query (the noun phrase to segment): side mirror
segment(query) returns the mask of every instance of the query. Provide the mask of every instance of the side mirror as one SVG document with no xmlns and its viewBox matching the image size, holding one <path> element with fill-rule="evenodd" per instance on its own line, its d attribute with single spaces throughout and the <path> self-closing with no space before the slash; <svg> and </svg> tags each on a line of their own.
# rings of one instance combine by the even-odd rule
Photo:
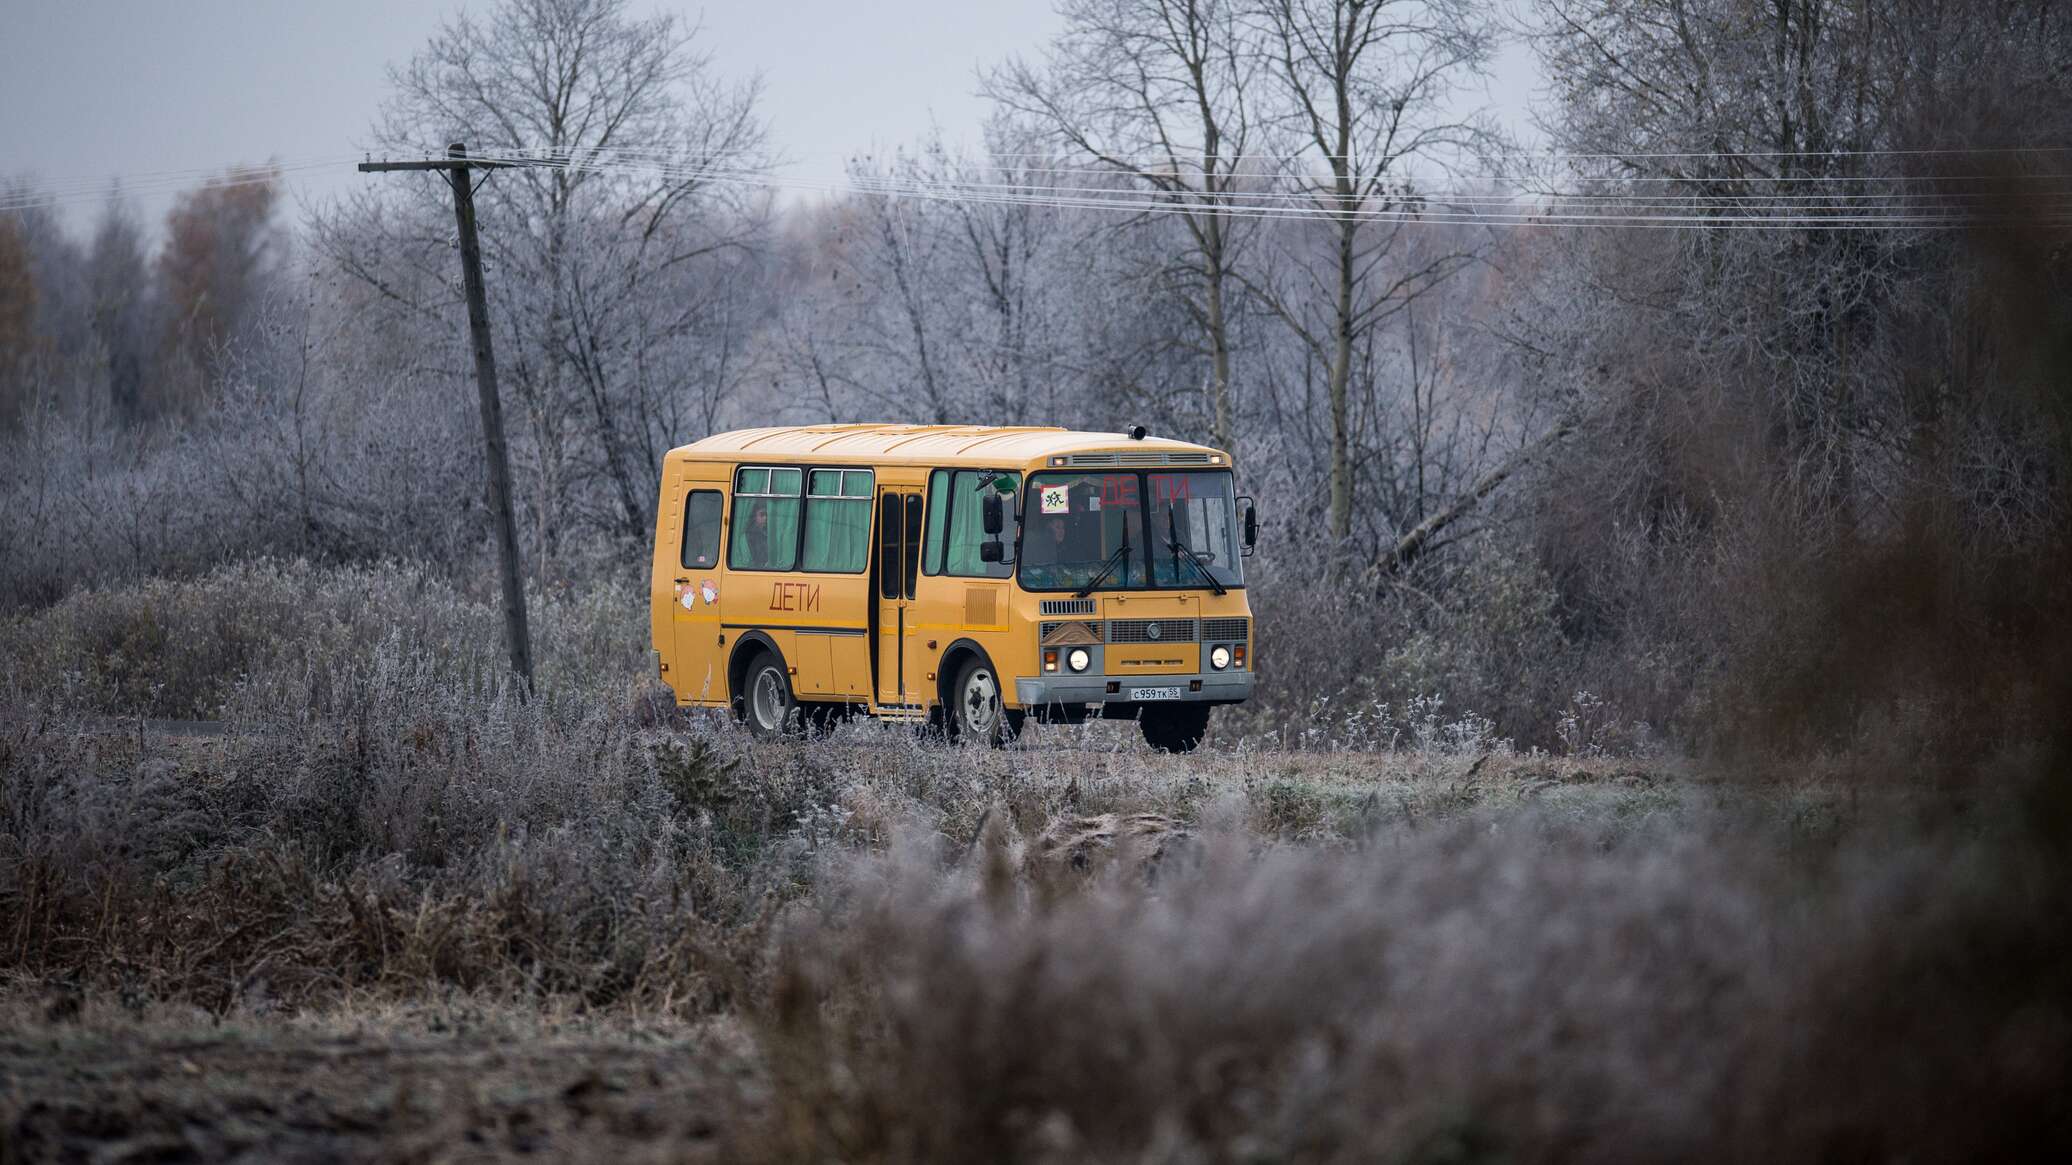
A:
<svg viewBox="0 0 2072 1165">
<path fill-rule="evenodd" d="M 1001 494 L 989 492 L 982 499 L 982 514 L 983 532 L 989 536 L 996 538 L 1004 531 L 1004 509 Z"/>
<path fill-rule="evenodd" d="M 996 539 L 980 543 L 979 554 L 981 562 L 989 564 L 998 564 L 1003 562 L 1005 549 L 1003 542 Z"/>
<path fill-rule="evenodd" d="M 1257 541 L 1258 533 L 1258 522 L 1256 506 L 1247 499 L 1243 519 L 1243 544 L 1248 551 L 1254 547 Z"/>
</svg>

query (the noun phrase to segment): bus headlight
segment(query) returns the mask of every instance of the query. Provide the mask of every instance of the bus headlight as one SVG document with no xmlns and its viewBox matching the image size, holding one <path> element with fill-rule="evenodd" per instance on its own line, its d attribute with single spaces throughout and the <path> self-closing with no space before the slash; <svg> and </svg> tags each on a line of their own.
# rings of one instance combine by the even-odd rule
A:
<svg viewBox="0 0 2072 1165">
<path fill-rule="evenodd" d="M 1210 651 L 1210 662 L 1213 670 L 1222 670 L 1228 667 L 1232 658 L 1231 651 L 1227 646 L 1217 645 Z"/>
<path fill-rule="evenodd" d="M 1071 650 L 1067 656 L 1067 664 L 1073 672 L 1084 672 L 1090 664 L 1091 660 L 1090 654 L 1083 646 Z"/>
</svg>

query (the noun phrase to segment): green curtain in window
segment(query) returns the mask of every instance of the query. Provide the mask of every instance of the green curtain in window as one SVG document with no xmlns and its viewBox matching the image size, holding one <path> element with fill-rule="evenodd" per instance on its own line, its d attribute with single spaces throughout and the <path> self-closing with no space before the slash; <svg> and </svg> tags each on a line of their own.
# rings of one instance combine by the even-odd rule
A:
<svg viewBox="0 0 2072 1165">
<path fill-rule="evenodd" d="M 1006 564 L 988 564 L 982 561 L 979 548 L 987 538 L 983 526 L 983 495 L 978 488 L 986 476 L 974 471 L 959 471 L 954 475 L 950 491 L 953 502 L 948 516 L 949 532 L 945 572 L 951 575 L 982 577 L 1006 577 L 1013 568 Z M 1011 517 L 1002 535 L 1002 540 L 1011 545 L 1015 536 Z M 1010 494 L 1006 499 L 1010 513 L 1012 498 Z"/>
<path fill-rule="evenodd" d="M 922 566 L 923 573 L 927 575 L 942 574 L 946 516 L 950 500 L 950 487 L 951 471 L 939 469 L 931 472 L 928 489 L 927 519 Z"/>
<path fill-rule="evenodd" d="M 868 555 L 870 502 L 867 498 L 809 498 L 806 507 L 805 549 L 800 568 L 805 571 L 855 573 L 865 569 Z"/>
<path fill-rule="evenodd" d="M 780 498 L 751 497 L 737 499 L 730 541 L 729 566 L 736 569 L 793 570 L 797 543 L 800 502 L 796 497 Z M 759 527 L 754 516 L 758 508 L 766 511 L 768 516 L 764 525 Z"/>
</svg>

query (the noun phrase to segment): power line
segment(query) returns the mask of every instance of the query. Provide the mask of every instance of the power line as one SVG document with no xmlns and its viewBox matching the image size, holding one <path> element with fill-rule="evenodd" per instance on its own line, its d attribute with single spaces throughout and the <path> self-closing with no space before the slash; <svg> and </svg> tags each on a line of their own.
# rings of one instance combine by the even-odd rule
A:
<svg viewBox="0 0 2072 1165">
<path fill-rule="evenodd" d="M 1525 206 L 1514 196 L 1495 194 L 1433 198 L 1390 208 L 1318 206 L 1313 195 L 1298 195 L 1313 205 L 1296 205 L 1242 194 L 1180 197 L 1155 191 L 1103 188 L 1031 188 L 885 175 L 851 176 L 849 189 L 861 193 L 936 201 L 1007 204 L 1074 209 L 1103 209 L 1158 214 L 1213 212 L 1235 218 L 1283 218 L 1503 225 L 1559 225 L 1777 228 L 1815 226 L 1848 229 L 1885 229 L 1902 226 L 1945 227 L 1989 221 L 1986 216 L 1959 205 L 1916 205 L 1899 202 L 1832 205 L 1818 202 L 1736 213 L 1666 213 L 1693 210 L 1686 196 L 1651 205 L 1635 203 L 1650 213 L 1606 213 L 1603 206 Z M 840 193 L 844 187 L 830 182 L 778 178 L 766 174 L 652 162 L 582 161 L 563 154 L 507 153 L 493 155 L 511 165 L 608 173 L 641 174 L 670 181 L 760 186 Z M 2061 201 L 2035 208 L 2050 215 L 2067 213 L 2067 206 Z"/>
<path fill-rule="evenodd" d="M 1902 175 L 1858 173 L 1854 174 L 1707 175 L 1677 174 L 1566 175 L 1572 181 L 1716 184 L 1777 184 L 2006 182 L 2010 176 L 2004 173 Z M 1179 169 L 1158 169 L 1177 160 L 1166 156 L 1136 159 L 1136 165 L 1067 165 L 1051 154 L 991 154 L 994 159 L 1035 159 L 1048 164 L 1031 166 L 1008 166 L 975 159 L 944 159 L 959 170 L 1017 173 L 1134 176 L 1147 178 L 1200 179 L 1205 172 L 1189 158 Z M 593 166 L 603 163 L 665 163 L 677 166 L 706 155 L 687 154 L 662 147 L 521 147 L 503 150 L 504 158 L 542 163 Z M 1352 170 L 1347 177 L 1364 183 L 1388 178 L 1430 189 L 1435 181 L 1459 181 L 1457 171 L 1437 173 L 1392 167 L 1375 170 Z M 1563 158 L 1748 157 L 1758 156 L 1824 158 L 1838 156 L 1815 150 L 1792 153 L 1578 155 L 1574 154 L 1482 155 L 1486 158 L 1525 157 Z M 1334 176 L 1325 170 L 1218 170 L 1219 180 L 1256 181 L 1278 178 L 1312 181 Z M 1311 161 L 1325 156 L 1313 155 L 1240 155 L 1283 161 Z M 2072 178 L 2072 173 L 2052 172 L 2020 174 L 2024 179 L 2061 180 Z M 1953 156 L 2003 156 L 2003 152 L 1984 150 L 1944 151 Z M 1898 156 L 1931 151 L 1863 151 L 1849 156 Z M 895 163 L 920 164 L 926 155 L 901 154 Z M 2028 152 L 2065 154 L 2072 162 L 2072 151 L 2037 148 Z"/>
<path fill-rule="evenodd" d="M 635 145 L 603 147 L 508 147 L 471 158 L 478 165 L 530 168 L 828 195 L 857 194 L 938 202 L 1158 215 L 1209 214 L 1248 220 L 1316 220 L 1441 225 L 1704 229 L 1937 229 L 1995 221 L 1994 214 L 2056 224 L 2072 213 L 2072 202 L 2060 193 L 2019 202 L 1971 184 L 2007 181 L 2004 175 L 1817 175 L 1702 177 L 1645 176 L 1593 178 L 1570 175 L 1570 182 L 1606 187 L 1585 190 L 1526 180 L 1517 190 L 1460 185 L 1420 188 L 1411 173 L 1392 176 L 1404 185 L 1383 204 L 1336 205 L 1332 191 L 1316 188 L 1164 189 L 1114 165 L 1009 167 L 997 160 L 1019 158 L 1058 162 L 1052 155 L 997 154 L 992 162 L 953 161 L 954 174 L 928 174 L 906 166 L 872 173 L 853 163 L 843 181 L 788 177 L 737 164 L 734 155 Z M 0 191 L 0 211 L 67 205 L 189 185 L 200 175 L 206 188 L 230 188 L 342 168 L 351 157 L 300 157 L 232 170 L 194 168 L 136 173 L 117 179 L 71 179 Z M 1583 160 L 1756 157 L 1773 158 L 2072 156 L 2072 149 L 2026 147 L 2015 150 L 1743 151 L 1578 154 L 1517 152 L 1499 157 Z M 1703 187 L 1722 182 L 1784 188 L 1728 193 L 1625 188 L 1638 183 L 1678 182 Z M 1123 185 L 1035 181 L 1038 176 L 1111 176 Z M 1323 173 L 1240 174 L 1240 182 L 1295 178 L 1314 183 Z M 1314 155 L 1240 155 L 1280 161 L 1315 160 Z M 2067 180 L 2072 174 L 2025 175 L 2039 181 Z"/>
</svg>

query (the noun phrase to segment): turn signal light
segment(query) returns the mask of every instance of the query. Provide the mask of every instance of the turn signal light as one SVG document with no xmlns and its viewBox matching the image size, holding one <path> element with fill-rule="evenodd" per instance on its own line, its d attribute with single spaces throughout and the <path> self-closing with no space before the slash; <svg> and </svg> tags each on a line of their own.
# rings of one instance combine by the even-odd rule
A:
<svg viewBox="0 0 2072 1165">
<path fill-rule="evenodd" d="M 1043 667 L 1046 672 L 1054 672 L 1058 670 L 1058 651 L 1054 649 L 1046 649 L 1043 653 Z"/>
<path fill-rule="evenodd" d="M 1234 665 L 1236 669 L 1241 669 L 1245 668 L 1247 655 L 1246 646 L 1239 645 L 1234 648 Z"/>
</svg>

